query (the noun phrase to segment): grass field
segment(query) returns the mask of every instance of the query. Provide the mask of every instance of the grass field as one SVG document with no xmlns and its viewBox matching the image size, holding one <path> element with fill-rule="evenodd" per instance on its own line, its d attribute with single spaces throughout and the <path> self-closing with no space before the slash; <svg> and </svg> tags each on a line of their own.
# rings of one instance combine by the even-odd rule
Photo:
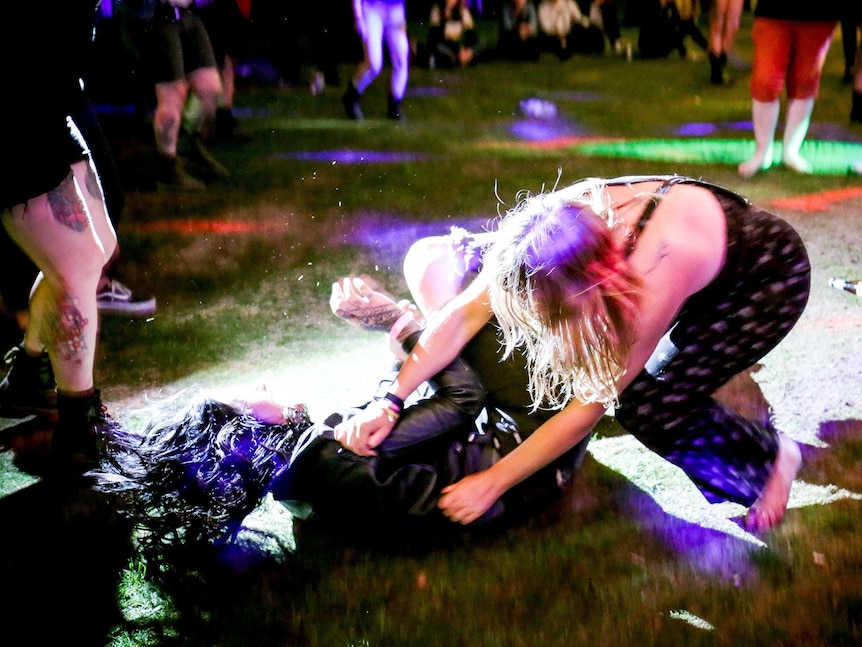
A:
<svg viewBox="0 0 862 647">
<path fill-rule="evenodd" d="M 240 86 L 237 111 L 250 142 L 220 144 L 214 149 L 233 177 L 199 195 L 156 192 L 148 186 L 151 152 L 146 134 L 111 130 L 128 187 L 128 205 L 120 225 L 123 282 L 158 297 L 158 314 L 147 320 L 103 319 L 96 378 L 112 414 L 131 425 L 145 401 L 190 386 L 267 382 L 308 404 L 313 419 L 368 398 L 386 361 L 382 339 L 350 329 L 331 315 L 327 304 L 332 281 L 353 271 L 374 273 L 393 293 L 406 294 L 399 267 L 407 246 L 420 235 L 446 232 L 451 225 L 481 226 L 528 190 L 535 192 L 587 176 L 670 173 L 700 176 L 737 190 L 783 214 L 804 236 L 812 258 L 814 286 L 808 311 L 786 341 L 725 394 L 751 412 L 771 405 L 781 429 L 803 443 L 805 460 L 784 524 L 762 537 L 743 532 L 734 506 L 708 506 L 677 471 L 644 452 L 609 419 L 602 423 L 580 475 L 559 506 L 499 535 L 376 547 L 317 532 L 296 532 L 289 514 L 269 501 L 251 519 L 238 547 L 219 556 L 178 554 L 166 565 L 173 575 L 160 585 L 149 579 L 124 524 L 83 492 L 59 499 L 13 463 L 12 451 L 0 454 L 0 510 L 5 593 L 16 602 L 0 607 L 12 644 L 39 645 L 65 641 L 119 647 L 168 645 L 349 647 L 478 646 L 853 646 L 862 644 L 862 301 L 828 287 L 828 276 L 862 277 L 862 178 L 846 175 L 846 164 L 862 157 L 862 126 L 849 124 L 850 88 L 843 83 L 839 40 L 830 52 L 806 147 L 817 172 L 806 177 L 778 167 L 742 182 L 734 169 L 752 150 L 747 70 L 737 66 L 730 86 L 710 86 L 706 59 L 629 60 L 611 55 L 522 63 L 487 62 L 459 72 L 413 68 L 402 123 L 385 119 L 388 71 L 367 91 L 364 122 L 344 120 L 338 87 L 313 96 L 308 90 L 246 82 Z M 553 118 L 528 118 L 520 105 L 531 98 L 554 106 Z M 752 60 L 747 15 L 735 51 L 740 62 Z"/>
</svg>

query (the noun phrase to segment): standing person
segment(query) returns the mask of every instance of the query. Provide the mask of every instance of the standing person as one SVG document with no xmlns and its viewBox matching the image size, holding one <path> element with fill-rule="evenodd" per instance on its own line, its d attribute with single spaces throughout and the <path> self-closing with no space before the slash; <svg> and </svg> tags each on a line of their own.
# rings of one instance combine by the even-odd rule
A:
<svg viewBox="0 0 862 647">
<path fill-rule="evenodd" d="M 854 82 L 854 68 L 858 75 L 859 69 L 857 59 L 857 53 L 859 49 L 860 35 L 862 28 L 862 3 L 846 0 L 841 19 L 842 49 L 844 57 L 844 70 L 842 81 L 849 84 Z"/>
<path fill-rule="evenodd" d="M 399 120 L 403 117 L 401 107 L 408 83 L 410 50 L 407 29 L 405 5 L 404 0 L 353 0 L 354 26 L 362 41 L 364 57 L 357 67 L 342 98 L 342 103 L 349 118 L 359 120 L 364 118 L 360 103 L 360 98 L 367 88 L 382 71 L 384 42 L 389 53 L 391 68 L 390 92 L 388 97 L 387 116 L 392 119 Z"/>
<path fill-rule="evenodd" d="M 773 160 L 773 141 L 779 118 L 781 93 L 786 89 L 787 101 L 783 138 L 782 161 L 789 168 L 800 173 L 811 173 L 812 165 L 800 155 L 800 149 L 806 137 L 826 57 L 841 14 L 842 0 L 824 0 L 820 2 L 805 0 L 759 0 L 754 11 L 752 34 L 754 49 L 753 69 L 750 84 L 755 151 L 751 158 L 738 166 L 739 176 L 747 178 L 771 167 Z"/>
<path fill-rule="evenodd" d="M 709 47 L 708 52 L 710 64 L 710 80 L 712 84 L 719 85 L 726 83 L 726 67 L 729 53 L 732 49 L 740 23 L 744 0 L 711 0 L 709 15 Z"/>
<path fill-rule="evenodd" d="M 72 101 L 70 115 L 86 141 L 101 184 L 108 215 L 115 232 L 126 202 L 125 193 L 116 163 L 96 112 L 83 88 L 83 80 L 82 87 Z M 9 238 L 4 229 L 0 234 L 0 275 L 0 299 L 8 313 L 14 314 L 21 330 L 26 331 L 30 292 L 40 270 Z M 117 278 L 118 273 L 120 246 L 117 245 L 115 252 L 104 268 L 97 289 L 97 306 L 100 314 L 140 317 L 150 316 L 156 312 L 156 299 L 151 296 L 137 299 L 132 290 Z"/>
<path fill-rule="evenodd" d="M 853 86 L 851 102 L 850 121 L 857 123 L 862 124 L 862 48 L 857 49 L 855 71 L 853 79 Z M 848 174 L 853 175 L 862 175 L 862 158 L 849 166 L 848 170 Z"/>
<path fill-rule="evenodd" d="M 103 192 L 85 140 L 71 117 L 80 92 L 80 81 L 96 17 L 96 3 L 91 0 L 58 0 L 48 4 L 12 3 L 0 27 L 0 59 L 6 63 L 5 85 L 11 99 L 0 103 L 0 119 L 15 126 L 8 129 L 4 143 L 16 161 L 6 169 L 0 191 L 3 224 L 10 237 L 41 270 L 30 297 L 24 343 L 0 386 L 0 405 L 3 409 L 32 406 L 55 409 L 57 418 L 49 455 L 50 474 L 71 477 L 91 467 L 98 458 L 97 436 L 106 434 L 111 426 L 94 383 L 94 367 L 98 330 L 97 287 L 105 265 L 113 255 L 118 242 L 107 214 Z M 45 52 L 56 52 L 55 56 L 21 57 L 17 47 L 22 40 Z M 47 372 L 57 389 L 44 389 Z M 46 349 L 50 364 L 46 366 L 42 353 Z"/>
<path fill-rule="evenodd" d="M 855 72 L 852 77 L 852 91 L 851 100 L 850 121 L 857 123 L 862 124 L 862 48 L 856 48 Z M 859 24 L 859 28 L 862 29 L 862 17 L 860 17 Z M 862 13 L 862 8 L 859 12 Z"/>
<path fill-rule="evenodd" d="M 200 17 L 209 36 L 221 78 L 222 92 L 217 104 L 211 138 L 217 141 L 227 141 L 240 139 L 236 130 L 237 120 L 233 110 L 236 90 L 236 66 L 251 36 L 249 23 L 251 7 L 251 1 L 239 2 L 235 0 L 196 0 Z"/>
<path fill-rule="evenodd" d="M 220 72 L 208 33 L 195 8 L 193 0 L 130 0 L 122 5 L 129 16 L 132 33 L 142 52 L 142 62 L 154 86 L 156 103 L 153 119 L 154 136 L 158 162 L 157 181 L 161 187 L 200 191 L 205 189 L 205 182 L 189 173 L 185 160 L 192 162 L 205 180 L 229 177 L 229 170 L 211 154 L 205 142 L 213 131 L 218 106 L 223 94 Z M 183 117 L 190 91 L 198 103 L 183 134 Z M 187 135 L 187 141 L 181 154 L 181 134 Z"/>
<path fill-rule="evenodd" d="M 798 446 L 769 425 L 746 420 L 711 397 L 732 376 L 750 367 L 777 345 L 792 328 L 806 306 L 810 285 L 810 266 L 803 243 L 790 225 L 731 191 L 690 178 L 675 176 L 584 180 L 562 190 L 529 198 L 503 218 L 494 244 L 485 255 L 483 273 L 428 326 L 392 384 L 392 394 L 401 397 L 444 363 L 495 314 L 508 352 L 521 347 L 528 357 L 532 403 L 558 412 L 497 464 L 444 490 L 440 505 L 450 519 L 470 524 L 511 487 L 587 436 L 608 407 L 614 407 L 617 421 L 645 445 L 682 469 L 710 501 L 731 500 L 749 507 L 745 524 L 756 531 L 771 528 L 781 520 L 801 458 Z M 369 411 L 335 430 L 351 450 L 366 454 L 387 435 L 390 423 Z"/>
</svg>

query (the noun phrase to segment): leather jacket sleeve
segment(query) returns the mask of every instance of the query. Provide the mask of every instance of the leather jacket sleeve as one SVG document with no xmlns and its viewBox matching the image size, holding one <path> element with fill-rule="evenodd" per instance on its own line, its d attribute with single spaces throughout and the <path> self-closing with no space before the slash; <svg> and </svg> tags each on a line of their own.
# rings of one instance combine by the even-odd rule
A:
<svg viewBox="0 0 862 647">
<path fill-rule="evenodd" d="M 377 449 L 379 455 L 372 457 L 358 456 L 342 447 L 334 438 L 333 429 L 340 421 L 349 417 L 365 406 L 334 413 L 325 420 L 312 426 L 300 438 L 288 467 L 274 478 L 271 489 L 273 496 L 294 513 L 301 509 L 329 519 L 352 520 L 422 515 L 434 512 L 440 489 L 449 483 L 438 468 L 452 442 L 466 439 L 474 427 L 474 422 L 484 404 L 485 389 L 469 365 L 459 357 L 430 381 L 431 394 L 406 408 L 392 432 Z M 405 341 L 404 348 L 409 353 L 419 336 L 418 331 Z M 384 379 L 380 387 L 384 392 L 390 381 Z"/>
</svg>

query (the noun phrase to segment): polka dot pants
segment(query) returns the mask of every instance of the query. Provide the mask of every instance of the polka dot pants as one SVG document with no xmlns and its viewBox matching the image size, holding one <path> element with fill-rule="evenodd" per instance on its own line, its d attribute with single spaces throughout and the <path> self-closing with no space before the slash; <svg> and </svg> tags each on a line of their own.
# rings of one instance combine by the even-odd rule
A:
<svg viewBox="0 0 862 647">
<path fill-rule="evenodd" d="M 690 298 L 646 366 L 621 395 L 616 417 L 623 427 L 651 449 L 682 469 L 711 502 L 727 500 L 751 506 L 763 490 L 774 464 L 778 447 L 777 432 L 768 425 L 744 419 L 711 397 L 715 390 L 735 375 L 757 363 L 785 337 L 802 314 L 808 298 L 810 283 L 810 266 L 804 245 L 794 230 L 778 217 L 716 192 L 728 218 L 728 253 L 723 269 L 711 285 Z"/>
</svg>

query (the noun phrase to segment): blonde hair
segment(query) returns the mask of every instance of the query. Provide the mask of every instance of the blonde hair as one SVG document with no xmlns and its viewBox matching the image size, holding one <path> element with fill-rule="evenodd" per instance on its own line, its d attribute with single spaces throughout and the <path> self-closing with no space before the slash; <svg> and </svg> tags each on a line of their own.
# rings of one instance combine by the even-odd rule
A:
<svg viewBox="0 0 862 647">
<path fill-rule="evenodd" d="M 640 282 L 625 261 L 625 252 L 614 229 L 618 226 L 602 181 L 590 179 L 551 193 L 527 196 L 501 220 L 497 239 L 486 255 L 483 263 L 490 278 L 490 301 L 502 332 L 507 355 L 520 345 L 525 349 L 529 367 L 529 388 L 535 407 L 561 408 L 574 398 L 586 403 L 600 402 L 610 407 L 617 399 L 616 383 L 625 368 L 627 356 L 633 343 Z"/>
</svg>

